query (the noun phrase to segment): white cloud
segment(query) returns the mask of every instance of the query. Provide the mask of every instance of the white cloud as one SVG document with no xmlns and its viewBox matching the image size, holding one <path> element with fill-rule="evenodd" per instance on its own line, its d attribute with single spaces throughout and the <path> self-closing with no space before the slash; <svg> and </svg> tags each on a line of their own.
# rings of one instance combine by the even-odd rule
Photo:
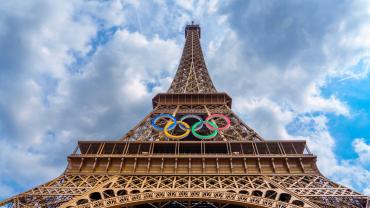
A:
<svg viewBox="0 0 370 208">
<path fill-rule="evenodd" d="M 354 149 L 358 155 L 361 162 L 366 165 L 366 164 L 370 165 L 370 145 L 365 142 L 366 140 L 363 138 L 356 138 L 353 142 Z"/>
<path fill-rule="evenodd" d="M 1 149 L 0 154 L 1 159 L 0 161 L 0 165 L 2 168 L 0 172 L 1 183 L 0 195 L 2 198 L 10 195 L 11 194 L 15 194 L 15 190 L 13 186 L 16 184 L 20 184 L 35 183 L 40 184 L 47 182 L 44 180 L 49 180 L 61 174 L 61 172 L 64 170 L 58 166 L 49 162 L 48 161 L 48 156 L 54 153 L 49 151 L 48 154 L 36 153 L 18 144 L 18 145 L 11 144 L 12 140 L 8 142 L 4 140 L 0 140 Z"/>
<path fill-rule="evenodd" d="M 368 196 L 370 195 L 370 186 L 368 189 L 367 187 L 364 191 L 364 194 Z"/>
<path fill-rule="evenodd" d="M 176 3 L 181 7 L 189 11 L 193 10 L 194 6 L 193 7 L 194 1 L 184 0 L 177 0 Z"/>
<path fill-rule="evenodd" d="M 180 52 L 179 46 L 171 40 L 165 41 L 154 38 L 150 40 L 136 33 L 131 33 L 125 30 L 118 31 L 109 43 L 98 50 L 92 60 L 84 69 L 84 73 L 80 75 L 62 82 L 52 102 L 58 112 L 55 116 L 58 123 L 54 124 L 56 129 L 63 129 L 73 131 L 75 137 L 105 137 L 116 138 L 120 136 L 143 117 L 145 113 L 150 111 L 150 100 L 153 95 L 146 83 L 150 83 L 155 85 L 159 83 L 161 79 L 160 74 L 165 72 L 171 73 L 175 70 L 176 62 L 174 57 L 178 56 Z M 75 115 L 69 118 L 64 115 Z"/>
<path fill-rule="evenodd" d="M 131 4 L 131 2 L 127 2 L 122 0 L 112 0 L 112 1 L 104 3 L 103 3 L 99 1 L 85 1 L 79 2 L 79 3 L 76 7 L 81 9 L 83 13 L 84 13 L 88 14 L 92 16 L 99 21 L 99 24 L 104 24 L 105 27 L 109 28 L 113 26 L 118 26 L 124 24 L 126 20 L 126 18 L 125 14 L 123 10 L 125 5 L 127 4 Z"/>
<path fill-rule="evenodd" d="M 59 145 L 50 145 L 50 138 L 45 139 L 51 129 L 51 116 L 47 105 L 48 96 L 53 93 L 52 88 L 47 82 L 53 80 L 64 79 L 68 77 L 67 65 L 73 61 L 73 57 L 69 54 L 70 50 L 86 53 L 90 47 L 87 43 L 91 37 L 95 35 L 96 29 L 90 20 L 82 17 L 78 21 L 72 17 L 75 11 L 75 2 L 63 2 L 35 1 L 28 3 L 22 1 L 0 2 L 0 25 L 4 28 L 0 34 L 0 45 L 2 49 L 0 53 L 1 72 L 0 81 L 0 113 L 2 126 L 0 130 L 1 155 L 0 164 L 0 183 L 5 190 L 0 194 L 4 197 L 14 191 L 20 191 L 17 187 L 27 188 L 43 182 L 60 174 L 63 169 L 58 162 L 60 156 L 64 156 L 68 153 L 59 153 Z M 55 139 L 54 143 L 62 144 L 63 140 Z"/>
<path fill-rule="evenodd" d="M 290 139 L 292 138 L 286 130 L 285 126 L 293 119 L 294 113 L 288 110 L 282 108 L 275 103 L 267 99 L 246 99 L 240 98 L 233 101 L 236 103 L 235 110 L 242 116 L 246 119 L 248 124 L 255 128 L 257 132 L 260 132 L 264 138 L 269 139 Z"/>
</svg>

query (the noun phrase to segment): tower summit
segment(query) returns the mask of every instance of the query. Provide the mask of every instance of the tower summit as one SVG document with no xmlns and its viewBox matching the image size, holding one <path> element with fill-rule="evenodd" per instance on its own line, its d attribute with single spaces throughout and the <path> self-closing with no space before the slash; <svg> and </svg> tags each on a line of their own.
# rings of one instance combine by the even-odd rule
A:
<svg viewBox="0 0 370 208">
<path fill-rule="evenodd" d="M 225 93 L 217 92 L 208 73 L 200 45 L 201 28 L 193 23 L 185 27 L 185 44 L 178 69 L 174 79 L 167 93 L 160 93 L 153 98 L 153 110 L 139 123 L 117 141 L 79 141 L 75 150 L 68 157 L 66 170 L 54 180 L 0 202 L 0 206 L 5 205 L 12 207 L 35 207 L 94 208 L 98 207 L 167 208 L 187 207 L 200 208 L 212 208 L 216 207 L 231 208 L 247 207 L 254 208 L 296 208 L 303 207 L 320 208 L 363 208 L 367 207 L 368 197 L 329 180 L 320 173 L 316 165 L 316 156 L 310 152 L 304 140 L 264 140 L 251 128 L 244 123 L 232 110 L 232 99 Z"/>
<path fill-rule="evenodd" d="M 201 30 L 199 25 L 192 24 L 185 27 L 185 43 L 179 66 L 177 72 L 173 81 L 167 93 L 215 93 L 216 91 L 209 74 L 205 63 L 201 47 L 200 40 L 201 34 Z"/>
</svg>

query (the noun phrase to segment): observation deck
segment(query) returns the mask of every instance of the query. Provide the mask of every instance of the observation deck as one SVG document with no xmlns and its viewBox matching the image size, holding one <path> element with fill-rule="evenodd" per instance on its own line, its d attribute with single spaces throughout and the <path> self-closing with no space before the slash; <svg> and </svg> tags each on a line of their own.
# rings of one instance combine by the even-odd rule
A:
<svg viewBox="0 0 370 208">
<path fill-rule="evenodd" d="M 131 141 L 80 141 L 73 154 L 68 157 L 69 164 L 66 171 L 68 173 L 89 174 L 93 173 L 98 174 L 152 175 L 233 175 L 276 174 L 310 174 L 317 173 L 317 169 L 315 163 L 317 158 L 309 151 L 304 140 L 288 141 L 278 141 L 273 140 L 269 141 L 157 141 L 143 141 L 139 142 Z"/>
<path fill-rule="evenodd" d="M 160 93 L 155 96 L 152 100 L 153 109 L 157 107 L 157 106 L 164 105 L 164 106 L 169 105 L 216 105 L 214 104 L 221 105 L 227 105 L 230 109 L 232 105 L 232 98 L 226 93 Z"/>
</svg>

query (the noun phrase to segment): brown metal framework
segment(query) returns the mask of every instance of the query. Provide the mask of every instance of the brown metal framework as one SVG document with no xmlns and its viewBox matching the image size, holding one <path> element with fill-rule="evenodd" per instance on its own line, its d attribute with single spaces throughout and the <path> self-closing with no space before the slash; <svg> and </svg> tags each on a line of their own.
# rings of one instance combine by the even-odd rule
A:
<svg viewBox="0 0 370 208">
<path fill-rule="evenodd" d="M 167 93 L 160 93 L 153 98 L 153 111 L 149 114 L 118 141 L 80 141 L 74 151 L 68 158 L 68 166 L 63 174 L 50 182 L 0 202 L 0 206 L 5 205 L 12 207 L 77 207 L 81 208 L 104 207 L 154 207 L 158 208 L 177 207 L 222 207 L 226 208 L 249 207 L 266 207 L 287 208 L 310 207 L 351 207 L 366 208 L 370 198 L 333 182 L 321 175 L 316 165 L 316 156 L 309 151 L 305 141 L 297 140 L 291 141 L 264 140 L 251 128 L 247 125 L 231 110 L 232 100 L 227 94 L 217 92 L 212 82 L 205 64 L 200 44 L 200 26 L 192 24 L 186 27 L 185 32 L 186 41 L 176 75 Z M 198 140 L 191 134 L 184 139 L 177 141 L 169 139 L 160 131 L 153 129 L 151 122 L 155 115 L 170 114 L 178 118 L 186 114 L 194 114 L 203 118 L 212 114 L 225 114 L 231 119 L 231 126 L 209 141 Z M 219 126 L 225 125 L 225 121 L 218 119 L 212 120 Z M 171 134 L 180 134 L 182 130 L 175 127 Z M 167 120 L 160 120 L 158 125 L 164 126 Z"/>
</svg>

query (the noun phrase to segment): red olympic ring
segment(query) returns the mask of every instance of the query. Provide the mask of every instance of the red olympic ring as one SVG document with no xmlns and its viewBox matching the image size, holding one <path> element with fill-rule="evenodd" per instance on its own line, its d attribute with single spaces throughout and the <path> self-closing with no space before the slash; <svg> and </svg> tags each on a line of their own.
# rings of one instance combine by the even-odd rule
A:
<svg viewBox="0 0 370 208">
<path fill-rule="evenodd" d="M 231 123 L 230 119 L 226 116 L 222 114 L 213 114 L 209 116 L 204 120 L 208 121 L 213 118 L 218 117 L 224 119 L 226 121 L 226 125 L 222 127 L 216 128 L 211 125 L 207 122 L 205 122 L 205 125 L 211 130 L 224 130 L 230 127 Z"/>
</svg>

